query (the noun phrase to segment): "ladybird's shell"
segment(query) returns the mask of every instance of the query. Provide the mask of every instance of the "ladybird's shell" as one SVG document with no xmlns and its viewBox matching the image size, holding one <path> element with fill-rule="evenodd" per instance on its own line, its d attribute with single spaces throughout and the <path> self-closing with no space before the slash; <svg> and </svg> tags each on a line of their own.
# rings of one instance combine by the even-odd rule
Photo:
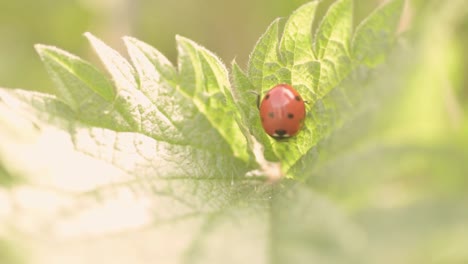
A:
<svg viewBox="0 0 468 264">
<path fill-rule="evenodd" d="M 274 138 L 279 139 L 287 138 L 296 135 L 301 128 L 306 114 L 304 101 L 298 92 L 291 86 L 287 84 L 279 84 L 268 91 L 262 100 L 259 107 L 262 125 L 266 133 Z"/>
</svg>

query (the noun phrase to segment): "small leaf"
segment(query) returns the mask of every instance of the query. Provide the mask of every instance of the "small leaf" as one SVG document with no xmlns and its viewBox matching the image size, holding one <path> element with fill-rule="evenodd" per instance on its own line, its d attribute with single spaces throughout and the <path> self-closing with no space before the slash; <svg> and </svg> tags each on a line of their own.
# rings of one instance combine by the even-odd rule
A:
<svg viewBox="0 0 468 264">
<path fill-rule="evenodd" d="M 297 9 L 289 18 L 286 23 L 279 48 L 282 59 L 286 65 L 290 67 L 296 64 L 300 64 L 302 62 L 308 62 L 311 60 L 315 59 L 312 49 L 312 40 L 311 36 L 312 24 L 319 1 L 313 1 L 306 4 Z M 303 25 L 309 25 L 308 27 Z"/>
<path fill-rule="evenodd" d="M 114 111 L 112 102 L 115 98 L 115 91 L 108 79 L 93 66 L 80 58 L 67 52 L 54 47 L 42 45 L 36 45 L 36 49 L 55 83 L 59 97 L 72 108 L 81 120 L 93 125 L 121 130 L 128 129 L 128 124 L 119 113 Z"/>
<path fill-rule="evenodd" d="M 240 111 L 243 118 L 245 124 L 252 124 L 254 119 L 258 119 L 258 115 L 257 111 L 251 111 L 252 106 L 258 107 L 257 102 L 260 96 L 256 94 L 255 89 L 248 77 L 243 71 L 237 63 L 238 62 L 232 61 L 232 75 L 234 87 L 233 90 L 233 95 L 234 101 L 237 105 L 238 110 Z"/>
<path fill-rule="evenodd" d="M 60 97 L 76 111 L 89 105 L 88 100 L 96 100 L 91 96 L 95 93 L 99 95 L 104 99 L 109 102 L 114 99 L 115 93 L 111 84 L 94 66 L 76 56 L 55 47 L 37 44 L 35 47 L 53 79 Z"/>
<path fill-rule="evenodd" d="M 280 79 L 276 75 L 281 68 L 277 51 L 278 41 L 278 24 L 280 20 L 278 19 L 271 23 L 267 30 L 260 38 L 256 44 L 255 47 L 250 56 L 247 72 L 253 86 L 260 92 L 269 89 L 280 82 Z"/>
<path fill-rule="evenodd" d="M 279 48 L 279 52 L 284 63 L 282 71 L 290 73 L 288 78 L 280 81 L 295 85 L 294 87 L 307 101 L 312 102 L 316 100 L 316 91 L 319 78 L 320 64 L 316 60 L 312 46 L 312 38 L 311 33 L 316 11 L 319 1 L 313 1 L 298 8 L 288 19 L 284 28 Z"/>
<path fill-rule="evenodd" d="M 254 138 L 259 139 L 263 142 L 267 142 L 270 140 L 261 126 L 258 107 L 259 107 L 260 94 L 257 94 L 247 75 L 242 70 L 235 61 L 232 64 L 233 93 L 234 101 L 240 114 L 241 120 L 239 125 L 245 135 L 251 149 L 255 149 L 255 143 L 251 137 L 254 136 Z M 263 154 L 268 160 L 276 160 L 277 158 L 271 147 L 263 149 Z"/>
<path fill-rule="evenodd" d="M 176 69 L 168 59 L 161 53 L 150 45 L 132 37 L 124 37 L 124 41 L 127 47 L 129 52 L 134 57 L 131 57 L 132 62 L 140 77 L 144 77 L 151 80 L 151 82 L 155 82 L 159 86 L 163 86 L 163 88 L 168 89 L 167 86 L 175 86 L 178 80 Z M 146 94 L 155 93 L 151 96 L 157 96 L 158 89 L 145 91 Z M 143 89 L 143 85 L 140 85 L 141 89 Z"/>
<path fill-rule="evenodd" d="M 349 57 L 349 46 L 351 41 L 353 13 L 353 0 L 338 0 L 331 6 L 322 20 L 317 30 L 315 37 L 315 47 L 316 55 L 320 62 L 319 81 L 315 88 L 318 98 L 321 98 L 337 85 L 347 76 L 351 69 L 351 63 Z"/>
<path fill-rule="evenodd" d="M 86 35 L 109 72 L 112 76 L 117 89 L 117 95 L 114 104 L 117 111 L 122 114 L 127 122 L 132 125 L 132 131 L 137 131 L 157 139 L 169 141 L 178 140 L 182 137 L 178 129 L 165 114 L 158 110 L 155 104 L 139 89 L 139 85 L 137 81 L 137 74 L 131 64 L 117 52 L 109 47 L 104 43 L 89 33 L 86 33 Z M 153 92 L 150 92 L 150 97 Z"/>
<path fill-rule="evenodd" d="M 147 44 L 133 38 L 126 37 L 124 40 L 129 54 L 138 75 L 140 82 L 139 91 L 133 90 L 132 93 L 138 99 L 140 106 L 137 106 L 145 111 L 141 116 L 143 125 L 142 130 L 147 134 L 164 141 L 180 144 L 186 144 L 185 135 L 183 135 L 181 121 L 186 115 L 181 107 L 185 102 L 174 88 L 177 77 L 175 69 L 169 61 L 158 51 Z"/>
<path fill-rule="evenodd" d="M 135 71 L 129 62 L 116 51 L 112 49 L 103 42 L 88 32 L 84 34 L 88 39 L 106 68 L 112 76 L 114 82 L 118 93 L 125 90 L 130 89 L 138 89 L 138 80 L 134 77 L 136 76 Z"/>
<path fill-rule="evenodd" d="M 400 18 L 401 13 L 404 5 L 404 0 L 391 0 L 376 10 L 357 27 L 352 43 L 352 52 L 354 59 L 370 67 L 374 67 L 383 62 L 395 39 L 395 34 Z"/>
<path fill-rule="evenodd" d="M 181 88 L 188 97 L 192 98 L 193 102 L 197 107 L 199 111 L 205 115 L 212 125 L 230 145 L 235 156 L 244 160 L 248 160 L 247 145 L 246 140 L 237 123 L 241 118 L 236 108 L 231 94 L 231 90 L 227 70 L 218 58 L 213 54 L 204 48 L 193 42 L 185 38 L 178 36 L 177 39 L 179 55 L 179 62 L 180 74 L 184 76 L 184 80 L 181 84 Z"/>
<path fill-rule="evenodd" d="M 128 61 L 116 51 L 112 49 L 103 42 L 90 33 L 85 33 L 85 35 L 88 39 L 106 68 L 112 76 L 117 92 L 115 100 L 115 107 L 116 109 L 132 127 L 133 130 L 141 131 L 145 128 L 142 119 L 146 119 L 142 115 L 148 114 L 146 109 L 148 109 L 152 107 L 148 99 L 138 91 L 138 82 L 135 71 Z"/>
<path fill-rule="evenodd" d="M 229 149 L 227 143 L 212 126 L 205 116 L 198 110 L 194 104 L 179 88 L 180 78 L 171 64 L 161 53 L 154 48 L 143 42 L 133 38 L 126 37 L 124 40 L 126 44 L 131 58 L 138 75 L 140 82 L 140 89 L 144 96 L 151 101 L 153 114 L 149 118 L 154 119 L 154 117 L 161 116 L 161 120 L 155 120 L 148 122 L 148 133 L 162 140 L 171 142 L 173 144 L 189 145 L 219 154 L 224 153 Z M 152 122 L 161 123 L 166 122 L 166 129 L 162 130 L 151 130 L 151 126 Z M 184 79 L 189 75 L 183 75 Z M 153 133 L 159 131 L 157 135 Z"/>
<path fill-rule="evenodd" d="M 317 30 L 314 43 L 317 56 L 320 59 L 335 55 L 335 53 L 346 54 L 348 49 L 349 41 L 351 37 L 352 24 L 353 4 L 353 0 L 338 0 L 332 5 L 330 7 L 321 22 Z"/>
<path fill-rule="evenodd" d="M 330 133 L 341 120 L 335 118 L 336 106 L 334 96 L 342 97 L 338 92 L 332 91 L 349 73 L 352 67 L 348 52 L 351 37 L 353 2 L 349 0 L 340 0 L 332 5 L 324 17 L 317 30 L 315 42 L 316 56 L 313 55 L 311 40 L 312 36 L 311 28 L 316 8 L 316 2 L 308 3 L 301 7 L 287 20 L 281 43 L 278 44 L 278 20 L 272 23 L 256 45 L 249 61 L 248 76 L 254 87 L 262 89 L 269 89 L 279 83 L 291 83 L 312 106 L 307 107 L 308 114 L 305 121 L 304 127 L 298 135 L 280 143 L 264 134 L 259 136 L 261 124 L 258 120 L 253 120 L 251 132 L 263 144 L 265 156 L 270 160 L 280 160 L 283 171 L 291 177 L 290 169 L 316 145 Z M 277 48 L 284 61 L 285 65 L 279 60 Z"/>
</svg>

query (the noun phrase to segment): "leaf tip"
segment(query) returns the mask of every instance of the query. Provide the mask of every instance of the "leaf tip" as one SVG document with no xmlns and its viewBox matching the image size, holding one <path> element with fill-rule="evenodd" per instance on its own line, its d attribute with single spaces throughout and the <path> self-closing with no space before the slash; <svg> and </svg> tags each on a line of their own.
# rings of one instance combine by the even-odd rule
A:
<svg viewBox="0 0 468 264">
<path fill-rule="evenodd" d="M 35 44 L 34 47 L 34 48 L 39 54 L 42 50 L 46 49 L 47 45 L 41 44 L 37 43 L 39 44 Z"/>
<path fill-rule="evenodd" d="M 133 37 L 129 36 L 123 36 L 122 39 L 125 45 L 129 50 L 133 48 L 132 47 L 136 48 L 141 42 L 137 39 Z"/>
<path fill-rule="evenodd" d="M 82 34 L 84 35 L 82 36 L 86 37 L 91 44 L 104 44 L 101 40 L 91 33 L 90 32 L 86 32 Z"/>
<path fill-rule="evenodd" d="M 186 37 L 181 36 L 183 35 L 176 34 L 175 37 L 176 41 L 179 42 L 177 41 L 182 41 L 186 39 Z"/>
<path fill-rule="evenodd" d="M 192 40 L 188 38 L 181 35 L 176 34 L 178 35 L 176 35 L 176 40 L 177 44 L 189 44 L 189 45 L 197 47 L 201 45 L 196 44 L 193 40 Z"/>
<path fill-rule="evenodd" d="M 238 66 L 238 64 L 236 60 L 236 57 L 234 57 L 231 61 L 231 65 L 232 67 L 237 66 Z"/>
<path fill-rule="evenodd" d="M 43 59 L 44 54 L 49 47 L 49 46 L 42 44 L 36 44 L 35 43 L 34 48 L 36 52 L 39 56 L 42 61 Z"/>
<path fill-rule="evenodd" d="M 92 33 L 88 32 L 84 32 L 83 35 L 84 36 L 87 38 L 90 38 L 95 37 Z"/>
<path fill-rule="evenodd" d="M 136 43 L 140 41 L 134 37 L 130 36 L 123 36 L 122 39 L 124 42 L 125 43 Z"/>
<path fill-rule="evenodd" d="M 38 43 L 34 45 L 34 48 L 41 58 L 47 51 L 55 51 L 60 50 L 56 47 Z"/>
<path fill-rule="evenodd" d="M 45 57 L 54 57 L 63 56 L 74 59 L 79 59 L 77 56 L 72 54 L 57 47 L 43 44 L 36 44 L 35 43 L 34 48 L 40 57 L 43 61 Z"/>
</svg>

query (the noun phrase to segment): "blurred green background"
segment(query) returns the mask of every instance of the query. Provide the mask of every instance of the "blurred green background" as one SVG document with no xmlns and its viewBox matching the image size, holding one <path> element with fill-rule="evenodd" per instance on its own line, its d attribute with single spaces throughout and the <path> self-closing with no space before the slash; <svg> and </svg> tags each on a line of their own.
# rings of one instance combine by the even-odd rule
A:
<svg viewBox="0 0 468 264">
<path fill-rule="evenodd" d="M 134 36 L 154 46 L 166 55 L 174 63 L 176 59 L 175 35 L 179 34 L 192 39 L 219 55 L 227 65 L 234 57 L 241 65 L 245 65 L 249 54 L 258 38 L 276 17 L 285 17 L 308 0 L 285 0 L 281 1 L 259 0 L 250 1 L 184 0 L 175 1 L 133 0 L 76 0 L 64 1 L 42 0 L 23 0 L 11 1 L 1 0 L 0 5 L 0 86 L 52 92 L 52 84 L 33 47 L 37 43 L 57 46 L 92 61 L 97 61 L 82 33 L 89 31 L 120 51 L 125 52 L 120 38 L 125 35 Z M 356 0 L 356 20 L 360 20 L 380 3 L 376 0 Z M 321 14 L 332 1 L 326 0 L 321 6 Z"/>
<path fill-rule="evenodd" d="M 234 57 L 241 65 L 245 65 L 249 54 L 256 41 L 275 17 L 285 17 L 308 0 L 284 0 L 280 1 L 258 0 L 251 1 L 183 0 L 176 1 L 146 0 L 76 0 L 64 1 L 42 0 L 23 0 L 11 1 L 1 0 L 0 5 L 0 86 L 52 92 L 51 88 L 52 84 L 32 46 L 37 43 L 57 46 L 90 60 L 95 60 L 95 56 L 90 54 L 90 47 L 82 35 L 85 31 L 90 31 L 118 50 L 123 51 L 123 46 L 120 38 L 125 35 L 134 36 L 152 45 L 161 51 L 174 62 L 176 61 L 175 35 L 179 34 L 192 39 L 218 54 L 227 65 Z M 357 23 L 384 0 L 355 0 L 355 19 Z M 410 4 L 413 18 L 427 14 L 426 6 L 435 1 L 411 0 Z M 455 29 L 459 38 L 456 43 L 468 43 L 468 24 L 466 20 Z M 322 13 L 333 0 L 324 0 L 318 13 Z M 424 23 L 425 19 L 413 19 L 413 24 Z M 465 78 L 461 78 L 460 83 L 466 88 L 468 84 Z M 468 98 L 468 89 L 464 89 L 463 96 Z M 468 59 L 467 53 L 464 51 L 464 59 Z"/>
</svg>

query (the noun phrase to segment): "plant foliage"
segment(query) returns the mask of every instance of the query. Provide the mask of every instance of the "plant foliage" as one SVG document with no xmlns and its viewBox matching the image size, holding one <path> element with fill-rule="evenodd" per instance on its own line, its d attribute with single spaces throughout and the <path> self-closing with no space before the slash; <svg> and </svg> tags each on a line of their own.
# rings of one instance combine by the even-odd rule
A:
<svg viewBox="0 0 468 264">
<path fill-rule="evenodd" d="M 353 0 L 336 0 L 321 19 L 316 16 L 320 1 L 312 1 L 300 7 L 288 18 L 273 21 L 254 47 L 245 70 L 234 61 L 229 70 L 214 53 L 185 37 L 176 36 L 178 59 L 175 66 L 154 47 L 132 37 L 123 37 L 129 60 L 90 33 L 85 34 L 105 68 L 106 74 L 82 59 L 56 47 L 37 44 L 36 49 L 55 84 L 56 96 L 16 89 L 0 89 L 0 262 L 17 263 L 300 263 L 408 263 L 429 261 L 428 249 L 441 248 L 440 254 L 430 254 L 443 262 L 468 259 L 463 246 L 468 244 L 466 230 L 467 209 L 463 209 L 466 164 L 461 161 L 467 154 L 465 141 L 448 141 L 434 133 L 431 141 L 414 141 L 397 109 L 401 101 L 414 102 L 414 94 L 419 94 L 418 72 L 435 69 L 433 64 L 417 64 L 426 56 L 397 43 L 397 32 L 404 0 L 387 1 L 357 25 L 353 25 Z M 290 83 L 308 100 L 305 127 L 297 136 L 286 141 L 275 141 L 262 131 L 256 103 L 257 97 L 278 83 Z M 440 17 L 462 17 L 463 1 L 454 1 L 455 8 L 443 8 Z M 428 97 L 433 107 L 444 104 L 436 97 Z M 17 254 L 19 248 L 28 248 L 30 254 Z M 451 177 L 439 178 L 440 172 L 449 172 Z M 275 174 L 285 179 L 270 183 Z M 437 223 L 444 223 L 445 229 L 439 231 Z"/>
</svg>

